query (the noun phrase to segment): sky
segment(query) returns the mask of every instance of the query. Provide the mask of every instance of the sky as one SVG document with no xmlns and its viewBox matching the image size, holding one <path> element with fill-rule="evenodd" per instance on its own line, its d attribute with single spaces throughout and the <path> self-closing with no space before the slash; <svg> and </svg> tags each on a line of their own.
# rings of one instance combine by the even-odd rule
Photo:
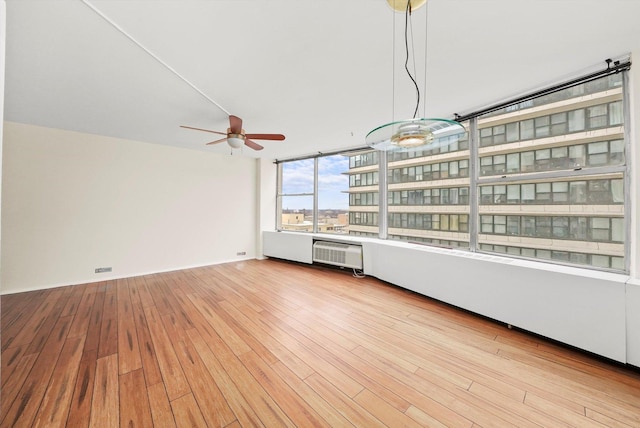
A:
<svg viewBox="0 0 640 428">
<path fill-rule="evenodd" d="M 329 156 L 320 157 L 318 163 L 319 209 L 338 209 L 347 210 L 349 203 L 348 193 L 341 193 L 349 189 L 349 175 L 341 174 L 349 170 L 349 158 L 342 155 Z M 303 160 L 283 163 L 283 194 L 308 193 L 313 193 L 314 159 Z M 313 196 L 291 196 L 283 198 L 282 209 L 313 209 Z"/>
</svg>

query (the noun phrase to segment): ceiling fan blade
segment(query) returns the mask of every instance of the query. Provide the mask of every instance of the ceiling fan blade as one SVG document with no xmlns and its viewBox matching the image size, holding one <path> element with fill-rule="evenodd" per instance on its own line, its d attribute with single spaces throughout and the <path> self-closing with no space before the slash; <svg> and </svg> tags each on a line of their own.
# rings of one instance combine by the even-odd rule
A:
<svg viewBox="0 0 640 428">
<path fill-rule="evenodd" d="M 217 140 L 207 143 L 206 144 L 206 145 L 210 145 L 219 143 L 227 140 L 226 136 L 225 138 L 224 138 Z"/>
<path fill-rule="evenodd" d="M 232 133 L 237 134 L 241 134 L 242 132 L 242 119 L 236 116 L 232 115 L 229 116 L 231 134 Z"/>
<path fill-rule="evenodd" d="M 285 136 L 281 134 L 246 134 L 246 137 L 249 138 L 267 140 L 284 140 Z"/>
<path fill-rule="evenodd" d="M 258 144 L 251 140 L 247 139 L 245 139 L 245 145 L 255 150 L 262 150 L 264 147 Z"/>
<path fill-rule="evenodd" d="M 187 126 L 180 125 L 181 128 L 191 129 L 201 131 L 218 134 L 221 135 L 227 135 L 227 133 L 215 131 L 199 128 Z"/>
</svg>

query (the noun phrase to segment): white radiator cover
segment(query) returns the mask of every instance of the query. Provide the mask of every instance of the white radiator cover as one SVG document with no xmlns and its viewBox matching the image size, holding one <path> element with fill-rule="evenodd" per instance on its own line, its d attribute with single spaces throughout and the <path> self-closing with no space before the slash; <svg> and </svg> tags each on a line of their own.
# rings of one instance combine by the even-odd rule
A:
<svg viewBox="0 0 640 428">
<path fill-rule="evenodd" d="M 358 269 L 363 269 L 362 254 L 362 247 L 363 246 L 336 242 L 322 241 L 315 241 L 313 245 L 313 261 L 337 266 Z"/>
</svg>

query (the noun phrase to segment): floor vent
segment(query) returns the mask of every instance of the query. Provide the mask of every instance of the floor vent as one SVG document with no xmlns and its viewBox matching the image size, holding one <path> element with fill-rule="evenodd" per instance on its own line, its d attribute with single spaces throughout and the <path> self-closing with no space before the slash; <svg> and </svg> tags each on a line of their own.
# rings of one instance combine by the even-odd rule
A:
<svg viewBox="0 0 640 428">
<path fill-rule="evenodd" d="M 325 241 L 315 241 L 313 244 L 313 261 L 332 265 L 350 268 L 359 269 L 363 269 L 362 258 L 362 246 L 358 245 Z"/>
</svg>

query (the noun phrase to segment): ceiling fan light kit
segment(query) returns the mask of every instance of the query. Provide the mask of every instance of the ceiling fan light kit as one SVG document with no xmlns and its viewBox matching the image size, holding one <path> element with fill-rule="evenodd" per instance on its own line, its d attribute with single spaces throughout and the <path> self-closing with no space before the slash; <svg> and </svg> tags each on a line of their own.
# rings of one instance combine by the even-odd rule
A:
<svg viewBox="0 0 640 428">
<path fill-rule="evenodd" d="M 227 141 L 230 146 L 235 149 L 239 148 L 243 147 L 242 146 L 245 142 L 245 138 L 240 134 L 228 134 Z"/>
<path fill-rule="evenodd" d="M 217 131 L 181 125 L 182 128 L 190 129 L 227 136 L 225 137 L 205 144 L 212 145 L 226 141 L 232 149 L 236 149 L 240 148 L 244 145 L 254 150 L 262 150 L 264 147 L 252 140 L 254 139 L 267 140 L 284 140 L 285 136 L 281 134 L 246 134 L 244 129 L 242 129 L 242 119 L 234 115 L 230 115 L 229 118 L 230 127 L 228 128 L 226 133 Z"/>
<path fill-rule="evenodd" d="M 426 4 L 427 0 L 387 0 L 388 5 L 395 11 L 404 13 L 406 17 L 404 33 L 406 53 L 405 70 L 415 86 L 417 94 L 416 108 L 412 119 L 391 122 L 374 129 L 367 134 L 365 141 L 368 146 L 381 151 L 397 151 L 406 152 L 425 148 L 432 149 L 454 143 L 464 136 L 466 132 L 465 128 L 457 121 L 435 118 L 415 118 L 420 100 L 420 90 L 417 83 L 407 67 L 409 57 L 408 34 L 408 23 L 411 13 L 418 8 Z M 427 64 L 426 51 L 425 53 L 425 69 Z"/>
</svg>

